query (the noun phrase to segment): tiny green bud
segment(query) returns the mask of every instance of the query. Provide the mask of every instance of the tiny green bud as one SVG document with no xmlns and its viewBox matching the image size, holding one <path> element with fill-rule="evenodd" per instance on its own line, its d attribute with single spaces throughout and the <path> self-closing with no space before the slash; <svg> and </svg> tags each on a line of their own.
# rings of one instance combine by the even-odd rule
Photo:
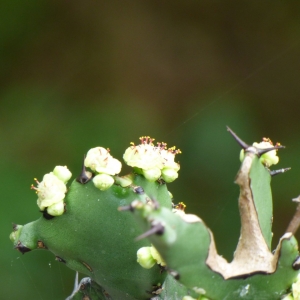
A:
<svg viewBox="0 0 300 300">
<path fill-rule="evenodd" d="M 245 152 L 244 149 L 241 149 L 239 158 L 242 163 L 243 161 L 245 156 Z"/>
<path fill-rule="evenodd" d="M 169 183 L 174 181 L 174 180 L 178 178 L 178 173 L 175 169 L 165 168 L 162 171 L 162 177 L 165 182 Z"/>
<path fill-rule="evenodd" d="M 148 269 L 152 268 L 156 263 L 156 261 L 153 257 L 151 253 L 151 248 L 153 247 L 141 247 L 137 252 L 137 261 L 143 268 Z"/>
<path fill-rule="evenodd" d="M 53 174 L 66 184 L 70 178 L 71 178 L 72 174 L 66 166 L 56 166 L 53 171 Z"/>
<path fill-rule="evenodd" d="M 52 204 L 52 205 L 47 208 L 48 215 L 49 214 L 53 216 L 59 216 L 63 214 L 64 212 L 64 203 L 65 202 L 61 201 L 60 202 Z"/>
<path fill-rule="evenodd" d="M 154 169 L 150 169 L 144 170 L 143 168 L 142 172 L 145 178 L 150 181 L 153 182 L 159 179 L 161 175 L 161 170 L 157 168 L 152 168 Z"/>
<path fill-rule="evenodd" d="M 183 297 L 182 300 L 198 300 L 190 296 L 187 295 Z"/>
<path fill-rule="evenodd" d="M 117 184 L 121 186 L 122 187 L 127 187 L 131 185 L 133 181 L 132 180 L 131 176 L 129 175 L 125 175 L 127 176 L 114 176 L 115 182 Z"/>
<path fill-rule="evenodd" d="M 13 231 L 10 235 L 10 237 L 9 235 L 11 241 L 14 243 L 18 240 L 23 226 L 21 225 L 14 225 Z"/>
<path fill-rule="evenodd" d="M 104 191 L 110 188 L 114 183 L 114 178 L 112 176 L 105 174 L 98 174 L 93 178 L 93 182 L 95 186 L 96 187 L 101 190 Z"/>
</svg>

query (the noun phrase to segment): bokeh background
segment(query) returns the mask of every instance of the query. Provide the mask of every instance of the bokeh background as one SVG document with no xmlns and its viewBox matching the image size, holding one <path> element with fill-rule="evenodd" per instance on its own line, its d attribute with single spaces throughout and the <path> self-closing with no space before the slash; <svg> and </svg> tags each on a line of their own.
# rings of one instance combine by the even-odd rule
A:
<svg viewBox="0 0 300 300">
<path fill-rule="evenodd" d="M 75 177 L 79 172 L 83 155 L 89 148 L 97 146 L 109 147 L 113 155 L 120 159 L 130 141 L 138 142 L 138 136 L 149 135 L 181 149 L 183 153 L 178 158 L 181 164 L 180 178 L 168 186 L 177 201 L 183 201 L 188 205 L 187 211 L 200 215 L 214 232 L 218 249 L 226 258 L 231 259 L 239 234 L 239 219 L 237 206 L 238 188 L 233 182 L 239 166 L 239 147 L 225 130 L 227 124 L 247 142 L 259 141 L 264 135 L 287 146 L 281 151 L 279 168 L 291 166 L 293 170 L 272 180 L 274 199 L 274 247 L 284 231 L 295 209 L 292 199 L 300 194 L 300 58 L 300 28 L 299 19 L 300 5 L 298 1 L 212 1 L 178 0 L 86 1 L 4 0 L 0 4 L 0 123 L 1 207 L 0 230 L 1 248 L 0 265 L 1 299 L 64 299 L 72 289 L 75 273 L 54 260 L 54 256 L 46 251 L 34 251 L 23 256 L 13 248 L 8 236 L 12 229 L 11 223 L 25 224 L 40 217 L 36 203 L 36 196 L 30 187 L 34 177 L 41 178 L 56 165 L 68 165 Z"/>
</svg>

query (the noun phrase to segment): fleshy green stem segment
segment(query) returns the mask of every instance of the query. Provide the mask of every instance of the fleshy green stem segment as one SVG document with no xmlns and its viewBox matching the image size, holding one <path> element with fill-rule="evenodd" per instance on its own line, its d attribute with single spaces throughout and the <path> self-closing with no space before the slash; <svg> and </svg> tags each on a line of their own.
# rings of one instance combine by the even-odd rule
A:
<svg viewBox="0 0 300 300">
<path fill-rule="evenodd" d="M 297 213 L 287 231 L 280 240 L 276 248 L 272 253 L 272 196 L 270 184 L 272 173 L 267 167 L 278 162 L 277 150 L 283 147 L 278 144 L 274 146 L 254 144 L 250 147 L 228 128 L 243 149 L 242 162 L 235 181 L 240 187 L 240 194 L 238 202 L 241 220 L 241 233 L 232 262 L 228 262 L 218 253 L 212 232 L 198 216 L 185 213 L 185 203 L 173 204 L 165 182 L 171 182 L 177 178 L 180 167 L 174 160 L 175 154 L 181 153 L 173 147 L 168 149 L 165 143 L 153 144 L 151 137 L 142 137 L 140 146 L 132 144 L 125 152 L 124 161 L 133 168 L 133 173 L 120 177 L 121 163 L 111 156 L 109 149 L 98 147 L 91 149 L 84 161 L 82 173 L 68 188 L 66 184 L 72 174 L 64 167 L 59 167 L 46 175 L 41 183 L 37 182 L 38 205 L 43 214 L 38 220 L 24 225 L 14 225 L 10 237 L 16 249 L 23 253 L 36 249 L 44 249 L 52 252 L 58 261 L 70 268 L 89 276 L 83 279 L 68 299 L 129 300 L 184 300 L 259 299 L 270 300 L 279 299 L 285 295 L 287 299 L 298 298 L 300 261 L 297 242 L 293 235 L 299 224 Z"/>
</svg>

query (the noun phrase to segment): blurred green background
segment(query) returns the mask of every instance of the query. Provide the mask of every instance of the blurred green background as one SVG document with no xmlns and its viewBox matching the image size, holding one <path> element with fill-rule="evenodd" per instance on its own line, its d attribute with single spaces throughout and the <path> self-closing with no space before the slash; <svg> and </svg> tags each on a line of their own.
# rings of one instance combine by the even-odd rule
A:
<svg viewBox="0 0 300 300">
<path fill-rule="evenodd" d="M 11 223 L 25 224 L 40 217 L 34 192 L 30 188 L 34 177 L 41 178 L 56 165 L 67 165 L 75 176 L 79 173 L 83 155 L 89 148 L 97 146 L 109 147 L 113 156 L 120 159 L 129 142 L 138 142 L 138 136 L 149 135 L 181 149 L 183 153 L 178 158 L 181 164 L 180 178 L 168 186 L 177 201 L 184 201 L 188 206 L 186 211 L 199 214 L 214 232 L 218 249 L 226 258 L 231 259 L 239 234 L 239 219 L 237 206 L 238 188 L 233 182 L 239 166 L 239 147 L 226 131 L 227 124 L 249 144 L 266 136 L 288 147 L 280 152 L 279 168 L 291 166 L 291 171 L 273 179 L 274 209 L 274 247 L 284 231 L 295 209 L 291 199 L 300 194 L 300 86 L 299 81 L 300 59 L 300 26 L 299 19 L 300 5 L 298 1 L 164 1 L 152 0 L 112 1 L 4 0 L 0 4 L 0 79 L 1 197 L 0 237 L 2 246 L 0 262 L 1 299 L 64 299 L 72 289 L 75 273 L 54 260 L 54 255 L 45 251 L 34 251 L 23 256 L 13 248 L 8 236 L 12 229 Z"/>
</svg>

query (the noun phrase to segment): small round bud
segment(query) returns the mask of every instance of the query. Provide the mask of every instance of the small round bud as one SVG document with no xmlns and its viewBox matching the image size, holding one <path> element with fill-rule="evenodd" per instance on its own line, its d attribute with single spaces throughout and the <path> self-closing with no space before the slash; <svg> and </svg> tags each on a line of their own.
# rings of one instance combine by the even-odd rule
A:
<svg viewBox="0 0 300 300">
<path fill-rule="evenodd" d="M 108 189 L 114 184 L 114 180 L 112 176 L 105 174 L 98 174 L 93 178 L 93 182 L 95 186 L 96 187 L 102 191 L 104 191 Z"/>
<path fill-rule="evenodd" d="M 70 178 L 71 178 L 72 174 L 66 166 L 56 166 L 53 171 L 53 174 L 66 184 Z"/>
<path fill-rule="evenodd" d="M 198 300 L 188 295 L 185 296 L 181 299 L 184 300 Z"/>
<path fill-rule="evenodd" d="M 142 170 L 142 172 L 145 178 L 150 181 L 153 182 L 159 179 L 161 175 L 161 173 L 160 169 L 156 168 L 154 168 L 152 169 Z"/>
<path fill-rule="evenodd" d="M 165 182 L 169 183 L 173 181 L 178 178 L 178 173 L 175 169 L 165 168 L 162 171 L 162 177 Z"/>
<path fill-rule="evenodd" d="M 63 214 L 64 212 L 64 203 L 65 202 L 61 201 L 60 202 L 53 204 L 47 208 L 47 213 L 50 215 L 55 216 L 59 216 Z"/>
<path fill-rule="evenodd" d="M 244 149 L 241 149 L 239 158 L 242 163 L 243 161 L 245 156 L 245 152 Z"/>
<path fill-rule="evenodd" d="M 13 229 L 13 231 L 10 235 L 9 237 L 12 242 L 14 243 L 18 240 L 23 226 L 21 225 L 15 225 Z"/>
<path fill-rule="evenodd" d="M 151 251 L 151 247 L 141 247 L 137 252 L 137 261 L 143 268 L 148 269 L 152 268 L 156 263 L 156 261 L 152 256 Z"/>
</svg>

